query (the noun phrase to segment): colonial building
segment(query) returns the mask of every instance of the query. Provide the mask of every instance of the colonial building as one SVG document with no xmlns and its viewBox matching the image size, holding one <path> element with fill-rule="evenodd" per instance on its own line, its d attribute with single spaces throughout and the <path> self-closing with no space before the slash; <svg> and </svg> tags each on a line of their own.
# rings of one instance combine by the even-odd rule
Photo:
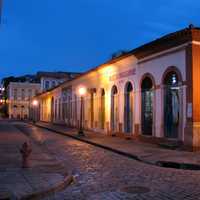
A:
<svg viewBox="0 0 200 200">
<path fill-rule="evenodd" d="M 169 34 L 121 55 L 91 70 L 72 80 L 68 81 L 49 91 L 41 94 L 35 97 L 39 103 L 38 108 L 41 121 L 66 124 L 68 126 L 73 126 L 78 127 L 80 124 L 80 93 L 79 95 L 80 88 L 85 88 L 87 92 L 83 97 L 83 124 L 85 129 L 112 134 L 118 134 L 127 136 L 141 136 L 148 139 L 153 138 L 164 138 L 168 140 L 179 141 L 190 147 L 200 148 L 200 40 L 200 29 L 189 25 L 188 28 Z"/>
<path fill-rule="evenodd" d="M 6 91 L 8 94 L 8 105 L 9 109 L 8 110 L 9 118 L 22 119 L 30 118 L 30 99 L 37 94 L 41 92 L 46 91 L 57 86 L 65 81 L 70 80 L 79 75 L 80 75 L 80 73 L 72 72 L 39 72 L 35 75 L 26 75 L 18 77 L 13 77 L 13 79 L 10 83 L 8 87 L 7 86 Z M 9 77 L 4 79 L 9 79 Z"/>
<path fill-rule="evenodd" d="M 41 91 L 46 91 L 57 86 L 58 85 L 64 82 L 65 81 L 70 80 L 79 75 L 80 75 L 80 73 L 72 72 L 39 72 L 38 71 L 37 76 L 40 80 L 41 86 Z"/>
<path fill-rule="evenodd" d="M 9 118 L 12 119 L 28 119 L 29 117 L 30 103 L 30 99 L 38 93 L 40 92 L 40 84 L 38 83 L 19 82 L 18 82 L 10 82 L 7 89 L 8 95 L 8 106 Z"/>
</svg>

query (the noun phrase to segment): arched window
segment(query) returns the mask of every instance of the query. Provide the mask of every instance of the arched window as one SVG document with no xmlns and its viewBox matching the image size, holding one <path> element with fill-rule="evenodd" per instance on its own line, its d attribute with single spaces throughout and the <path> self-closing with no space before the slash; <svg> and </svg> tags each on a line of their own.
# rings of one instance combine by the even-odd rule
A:
<svg viewBox="0 0 200 200">
<path fill-rule="evenodd" d="M 177 73 L 172 71 L 172 72 L 167 73 L 164 79 L 164 85 L 169 86 L 179 85 L 178 84 L 178 80 L 179 82 Z"/>
<path fill-rule="evenodd" d="M 131 82 L 127 82 L 125 86 L 124 97 L 124 131 L 127 133 L 132 133 L 133 129 L 133 88 Z"/>
<path fill-rule="evenodd" d="M 153 83 L 151 78 L 147 76 L 147 77 L 144 78 L 141 85 L 142 101 L 141 107 L 142 106 L 141 113 L 141 117 L 142 127 L 141 125 L 142 130 L 142 134 L 147 135 L 152 135 L 153 127 L 153 102 L 154 96 L 153 87 Z"/>
<path fill-rule="evenodd" d="M 113 132 L 116 132 L 118 129 L 118 91 L 116 86 L 115 85 L 112 87 L 111 94 L 111 128 Z"/>
<path fill-rule="evenodd" d="M 164 133 L 165 137 L 170 138 L 177 138 L 178 136 L 178 132 L 180 121 L 180 83 L 179 85 L 180 81 L 178 75 L 175 71 L 170 71 L 165 75 L 163 85 L 164 83 Z"/>
<path fill-rule="evenodd" d="M 45 90 L 48 90 L 50 87 L 50 85 L 49 81 L 45 81 Z"/>
</svg>

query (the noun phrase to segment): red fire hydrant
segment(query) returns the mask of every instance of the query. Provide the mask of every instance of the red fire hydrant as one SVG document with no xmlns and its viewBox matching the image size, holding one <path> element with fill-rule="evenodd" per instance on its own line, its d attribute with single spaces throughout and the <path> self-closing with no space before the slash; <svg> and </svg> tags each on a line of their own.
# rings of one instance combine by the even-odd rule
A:
<svg viewBox="0 0 200 200">
<path fill-rule="evenodd" d="M 22 156 L 22 168 L 26 168 L 30 167 L 29 164 L 29 157 L 32 151 L 31 147 L 30 146 L 27 142 L 24 142 L 21 149 L 20 148 L 20 152 Z"/>
</svg>

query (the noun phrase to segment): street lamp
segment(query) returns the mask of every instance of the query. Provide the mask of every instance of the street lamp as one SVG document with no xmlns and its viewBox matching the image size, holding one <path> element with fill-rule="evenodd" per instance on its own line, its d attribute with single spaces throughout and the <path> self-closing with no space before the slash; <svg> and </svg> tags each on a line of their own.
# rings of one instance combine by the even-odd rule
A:
<svg viewBox="0 0 200 200">
<path fill-rule="evenodd" d="M 32 104 L 35 108 L 38 104 L 38 101 L 37 100 L 33 100 Z"/>
<path fill-rule="evenodd" d="M 85 93 L 86 95 L 86 88 L 84 87 L 80 87 L 78 90 L 78 92 L 81 98 L 81 102 L 80 113 L 80 124 L 78 134 L 78 136 L 84 136 L 83 125 L 83 104 L 84 98 L 83 100 Z"/>
<path fill-rule="evenodd" d="M 37 100 L 33 100 L 32 102 L 33 108 L 33 121 L 35 124 L 36 120 L 36 116 L 37 118 L 36 113 L 37 113 L 36 110 L 38 105 L 38 101 Z"/>
</svg>

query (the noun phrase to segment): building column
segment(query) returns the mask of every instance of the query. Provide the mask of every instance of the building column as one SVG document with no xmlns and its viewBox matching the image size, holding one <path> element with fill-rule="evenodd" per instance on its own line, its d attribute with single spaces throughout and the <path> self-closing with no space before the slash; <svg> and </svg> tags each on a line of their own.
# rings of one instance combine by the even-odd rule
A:
<svg viewBox="0 0 200 200">
<path fill-rule="evenodd" d="M 105 89 L 105 109 L 106 107 L 105 112 L 105 129 L 108 135 L 111 131 L 111 91 L 110 93 L 111 89 Z"/>
<path fill-rule="evenodd" d="M 135 125 L 134 129 L 134 133 L 135 131 L 134 135 L 138 135 L 141 134 L 141 90 L 138 90 L 136 87 L 135 94 L 134 109 L 134 127 Z"/>
<path fill-rule="evenodd" d="M 186 117 L 187 115 L 186 121 L 186 125 L 184 133 L 184 141 L 185 145 L 195 150 L 200 148 L 200 88 L 199 90 L 200 82 L 200 45 L 198 44 L 190 44 L 187 46 L 186 53 L 186 76 L 187 80 L 186 83 L 187 87 L 186 92 Z"/>
<path fill-rule="evenodd" d="M 124 92 L 123 88 L 119 87 L 118 90 L 118 105 L 117 103 L 118 109 L 118 114 L 117 112 L 118 116 L 118 124 L 117 131 L 121 133 L 124 132 L 124 127 L 123 129 L 124 125 Z"/>
<path fill-rule="evenodd" d="M 162 94 L 163 96 L 162 90 L 163 92 L 163 86 L 156 86 L 154 94 L 155 95 L 154 100 L 155 100 L 153 106 L 154 114 L 153 112 L 154 116 L 154 119 L 153 117 L 154 123 L 153 128 L 154 126 L 153 132 L 153 136 L 158 137 L 162 137 L 164 136 L 163 131 L 163 101 Z"/>
</svg>

